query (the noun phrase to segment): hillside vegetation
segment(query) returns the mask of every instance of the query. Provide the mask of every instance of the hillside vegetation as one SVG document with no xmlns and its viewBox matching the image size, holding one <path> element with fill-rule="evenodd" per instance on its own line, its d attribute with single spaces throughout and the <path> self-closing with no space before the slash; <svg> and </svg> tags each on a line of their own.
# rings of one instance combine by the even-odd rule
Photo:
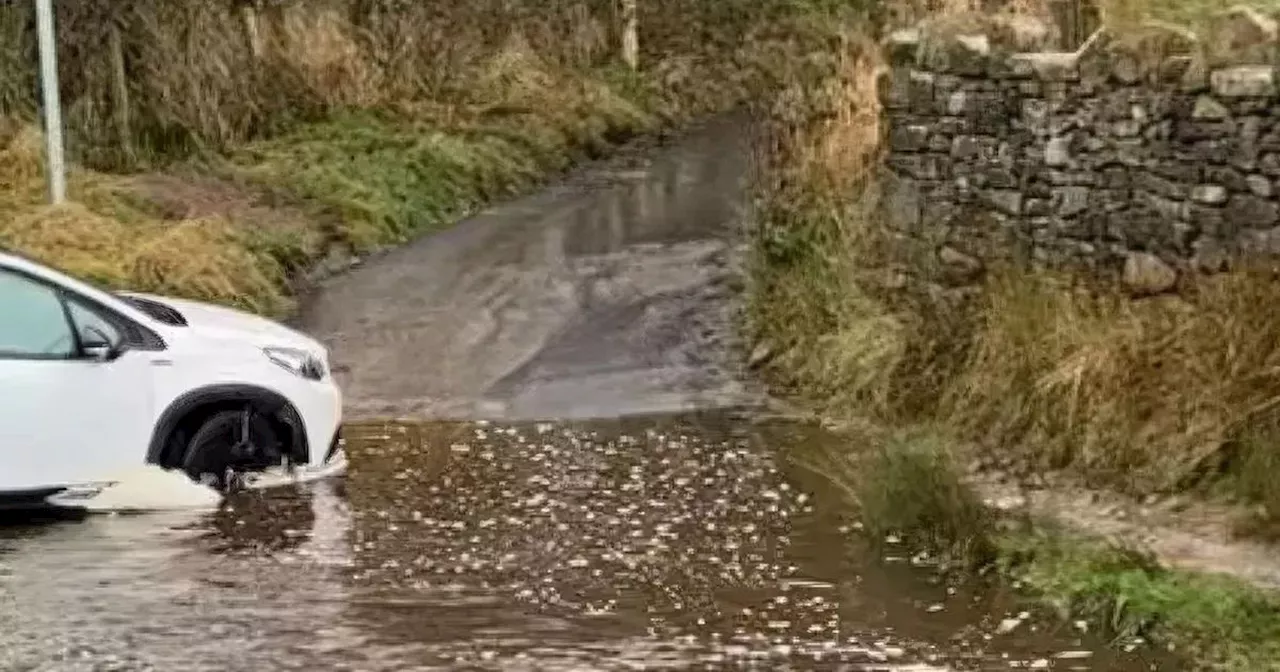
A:
<svg viewBox="0 0 1280 672">
<path fill-rule="evenodd" d="M 308 0 L 262 3 L 215 0 L 91 0 L 57 4 L 61 88 L 71 169 L 68 206 L 45 206 L 32 3 L 5 3 L 0 12 L 0 243 L 104 283 L 216 300 L 274 314 L 290 309 L 290 280 L 328 256 L 358 255 L 449 223 L 493 199 L 524 190 L 582 158 L 600 155 L 626 138 L 745 101 L 770 82 L 784 79 L 791 62 L 821 46 L 828 18 L 819 8 L 782 1 L 664 0 L 640 3 L 640 68 L 632 70 L 618 60 L 618 22 L 612 2 L 507 0 L 455 3 L 384 0 Z"/>
</svg>

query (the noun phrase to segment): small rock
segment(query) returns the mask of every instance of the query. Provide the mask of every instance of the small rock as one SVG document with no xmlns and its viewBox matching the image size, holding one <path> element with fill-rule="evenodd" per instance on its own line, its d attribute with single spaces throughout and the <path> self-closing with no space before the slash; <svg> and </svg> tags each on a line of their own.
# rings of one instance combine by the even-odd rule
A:
<svg viewBox="0 0 1280 672">
<path fill-rule="evenodd" d="M 1228 194 L 1226 188 L 1219 185 L 1205 184 L 1200 184 L 1193 187 L 1190 195 L 1192 200 L 1202 203 L 1209 204 L 1221 204 L 1227 202 Z"/>
<path fill-rule="evenodd" d="M 1192 114 L 1192 118 L 1198 120 L 1221 120 L 1230 117 L 1230 112 L 1226 106 L 1209 96 L 1202 95 L 1197 98 Z"/>
<path fill-rule="evenodd" d="M 1265 98 L 1277 95 L 1277 88 L 1275 68 L 1267 65 L 1242 65 L 1215 70 L 1210 75 L 1210 85 L 1215 95 L 1227 98 Z"/>
<path fill-rule="evenodd" d="M 1071 138 L 1067 136 L 1057 136 L 1050 139 L 1046 144 L 1044 161 L 1047 167 L 1062 167 L 1067 165 L 1070 161 L 1069 145 Z"/>
<path fill-rule="evenodd" d="M 1005 512 L 1017 510 L 1023 508 L 1027 505 L 1027 499 L 1020 495 L 1005 495 L 990 501 L 988 505 L 992 508 Z"/>
<path fill-rule="evenodd" d="M 1007 634 L 1012 632 L 1025 622 L 1020 618 L 1007 618 L 1002 620 L 996 630 L 996 634 Z"/>
<path fill-rule="evenodd" d="M 1271 182 L 1265 177 L 1258 175 L 1248 175 L 1245 179 L 1250 191 L 1256 195 L 1263 198 L 1269 198 L 1273 192 L 1273 188 Z"/>
<path fill-rule="evenodd" d="M 950 246 L 944 246 L 939 250 L 938 259 L 959 282 L 968 282 L 977 278 L 983 272 L 983 265 L 981 261 Z"/>
<path fill-rule="evenodd" d="M 754 369 L 760 367 L 771 358 L 773 353 L 771 348 L 768 343 L 762 342 L 755 346 L 748 359 L 748 367 Z"/>
<path fill-rule="evenodd" d="M 1133 296 L 1150 296 L 1170 291 L 1176 284 L 1178 276 L 1176 271 L 1154 254 L 1143 252 L 1131 252 L 1126 258 L 1123 270 L 1123 283 Z"/>
</svg>

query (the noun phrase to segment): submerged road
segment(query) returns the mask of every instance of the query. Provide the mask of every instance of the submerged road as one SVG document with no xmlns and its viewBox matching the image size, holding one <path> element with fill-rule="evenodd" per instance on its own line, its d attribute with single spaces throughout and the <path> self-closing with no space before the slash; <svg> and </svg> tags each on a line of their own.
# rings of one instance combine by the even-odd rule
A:
<svg viewBox="0 0 1280 672">
<path fill-rule="evenodd" d="M 744 181 L 749 155 L 740 117 L 725 117 L 702 127 L 678 144 L 645 153 L 630 152 L 580 171 L 559 185 L 530 197 L 491 209 L 446 232 L 417 241 L 323 284 L 300 316 L 299 324 L 331 345 L 352 415 L 372 417 L 527 419 L 608 417 L 743 405 L 759 400 L 740 383 L 727 342 L 733 334 L 729 300 L 740 254 Z"/>
<path fill-rule="evenodd" d="M 708 124 L 675 144 L 594 165 L 538 195 L 494 208 L 448 231 L 419 240 L 323 284 L 299 320 L 331 345 L 356 423 L 348 431 L 351 472 L 342 480 L 235 496 L 219 512 L 111 517 L 0 527 L 0 670 L 54 672 L 126 671 L 203 672 L 478 670 L 572 672 L 599 670 L 1165 670 L 1142 655 L 1117 655 L 1103 642 L 1056 621 L 1009 619 L 1024 608 L 1008 594 L 948 582 L 906 550 L 877 556 L 854 531 L 858 522 L 833 484 L 803 466 L 803 455 L 848 449 L 844 439 L 812 427 L 758 421 L 750 410 L 760 397 L 735 372 L 731 324 L 746 158 L 740 119 Z"/>
</svg>

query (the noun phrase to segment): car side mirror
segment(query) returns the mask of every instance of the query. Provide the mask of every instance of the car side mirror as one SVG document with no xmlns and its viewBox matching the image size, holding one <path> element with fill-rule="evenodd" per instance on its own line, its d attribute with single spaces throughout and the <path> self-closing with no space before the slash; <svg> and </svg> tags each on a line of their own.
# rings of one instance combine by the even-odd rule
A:
<svg viewBox="0 0 1280 672">
<path fill-rule="evenodd" d="M 92 325 L 84 327 L 81 339 L 81 349 L 85 356 L 96 361 L 110 361 L 119 356 L 120 350 L 112 341 L 110 337 L 100 329 Z"/>
</svg>

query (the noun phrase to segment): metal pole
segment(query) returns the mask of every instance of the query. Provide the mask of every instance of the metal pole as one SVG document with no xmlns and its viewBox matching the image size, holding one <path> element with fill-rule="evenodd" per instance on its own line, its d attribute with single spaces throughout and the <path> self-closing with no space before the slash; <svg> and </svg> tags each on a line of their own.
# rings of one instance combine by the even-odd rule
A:
<svg viewBox="0 0 1280 672">
<path fill-rule="evenodd" d="M 61 114 L 58 86 L 59 82 L 56 59 L 56 46 L 52 0 L 35 0 L 40 64 L 40 82 L 42 90 L 49 192 L 51 204 L 60 204 L 66 199 L 66 183 Z"/>
</svg>

